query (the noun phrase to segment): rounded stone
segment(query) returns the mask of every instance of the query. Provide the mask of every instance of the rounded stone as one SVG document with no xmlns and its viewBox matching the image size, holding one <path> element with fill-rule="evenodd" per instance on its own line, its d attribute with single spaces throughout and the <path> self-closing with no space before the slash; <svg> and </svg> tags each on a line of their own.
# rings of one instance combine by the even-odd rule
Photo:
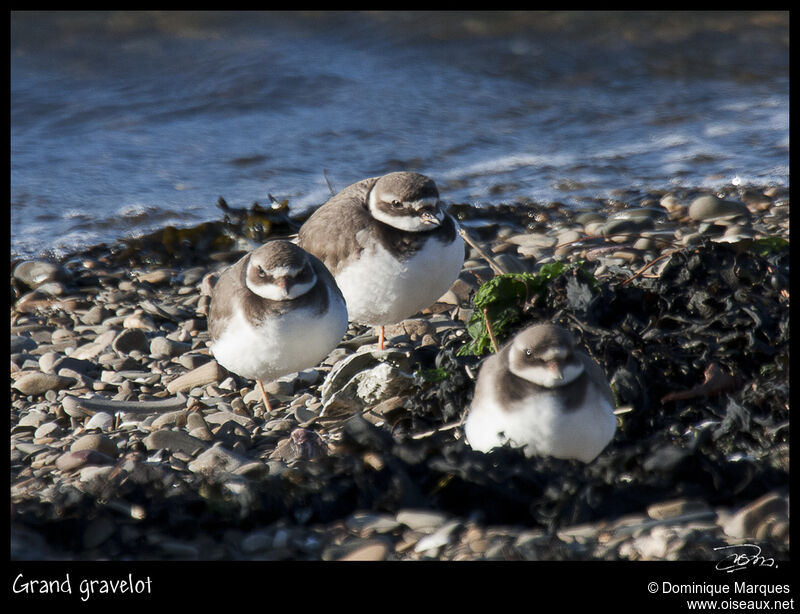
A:
<svg viewBox="0 0 800 614">
<path fill-rule="evenodd" d="M 698 221 L 749 215 L 749 211 L 744 204 L 732 201 L 724 200 L 714 195 L 703 195 L 693 200 L 689 207 L 688 214 L 691 219 Z"/>
<path fill-rule="evenodd" d="M 68 277 L 64 268 L 57 264 L 40 260 L 23 261 L 14 269 L 13 276 L 26 285 L 31 288 L 36 288 L 48 282 L 64 280 Z"/>
<path fill-rule="evenodd" d="M 36 349 L 37 345 L 36 341 L 29 337 L 18 335 L 11 335 L 10 348 L 10 354 L 30 351 Z"/>
<path fill-rule="evenodd" d="M 639 218 L 623 218 L 611 219 L 600 227 L 598 230 L 602 236 L 611 236 L 619 234 L 636 234 L 643 230 L 648 230 L 654 228 L 654 222 L 653 218 L 647 217 Z"/>
<path fill-rule="evenodd" d="M 110 413 L 99 411 L 92 416 L 86 423 L 84 426 L 85 430 L 98 429 L 105 432 L 112 429 L 114 422 L 114 418 Z"/>
<path fill-rule="evenodd" d="M 133 328 L 124 330 L 118 334 L 112 343 L 112 348 L 120 354 L 127 354 L 136 351 L 145 351 L 148 346 L 148 341 L 144 332 L 137 328 Z"/>
<path fill-rule="evenodd" d="M 63 429 L 54 420 L 49 422 L 46 422 L 37 428 L 34 434 L 35 439 L 39 439 L 49 437 L 59 437 L 63 433 Z"/>
<path fill-rule="evenodd" d="M 64 359 L 63 355 L 52 351 L 41 355 L 38 362 L 40 370 L 44 373 L 54 374 L 57 370 L 57 364 Z"/>
<path fill-rule="evenodd" d="M 179 356 L 187 352 L 191 349 L 191 345 L 172 340 L 162 336 L 154 337 L 150 342 L 150 354 L 154 356 L 161 356 L 172 357 Z"/>
<path fill-rule="evenodd" d="M 62 471 L 67 472 L 89 465 L 103 465 L 110 464 L 114 462 L 113 458 L 94 450 L 78 450 L 67 452 L 56 459 L 56 468 Z"/>
<path fill-rule="evenodd" d="M 156 269 L 156 270 L 142 274 L 138 276 L 138 281 L 148 283 L 154 285 L 159 285 L 171 280 L 174 271 L 166 269 Z"/>
<path fill-rule="evenodd" d="M 112 458 L 116 457 L 118 452 L 116 443 L 103 434 L 95 433 L 90 433 L 79 438 L 70 446 L 70 451 L 74 452 L 78 451 L 87 450 L 99 452 Z"/>
<path fill-rule="evenodd" d="M 65 286 L 62 282 L 56 281 L 49 281 L 40 285 L 36 288 L 38 292 L 40 292 L 49 296 L 60 296 L 65 294 L 67 290 Z"/>
<path fill-rule="evenodd" d="M 575 219 L 576 222 L 584 227 L 588 224 L 595 222 L 603 222 L 604 220 L 603 216 L 595 211 L 590 211 L 579 214 Z"/>
<path fill-rule="evenodd" d="M 193 454 L 207 447 L 205 442 L 182 431 L 171 430 L 167 429 L 160 429 L 152 432 L 142 441 L 148 450 L 168 449 L 174 451 L 180 451 L 189 454 Z"/>
<path fill-rule="evenodd" d="M 87 313 L 80 317 L 81 322 L 87 325 L 99 325 L 110 315 L 103 305 L 94 305 Z"/>
<path fill-rule="evenodd" d="M 58 390 L 70 387 L 75 383 L 75 379 L 46 373 L 34 372 L 23 376 L 15 381 L 12 387 L 27 396 L 36 396 L 45 394 L 48 390 Z"/>
<path fill-rule="evenodd" d="M 19 421 L 17 426 L 32 427 L 36 428 L 44 423 L 48 416 L 46 413 L 31 408 Z"/>
</svg>

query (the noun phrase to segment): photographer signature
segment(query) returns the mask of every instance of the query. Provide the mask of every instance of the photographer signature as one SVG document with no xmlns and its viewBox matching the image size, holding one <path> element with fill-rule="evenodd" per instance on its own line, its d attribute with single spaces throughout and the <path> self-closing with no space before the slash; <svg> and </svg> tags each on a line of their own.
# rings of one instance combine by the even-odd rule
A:
<svg viewBox="0 0 800 614">
<path fill-rule="evenodd" d="M 715 551 L 722 550 L 747 548 L 745 549 L 752 549 L 745 552 L 732 552 L 727 556 L 716 564 L 715 568 L 721 571 L 725 571 L 729 573 L 750 567 L 777 567 L 773 558 L 769 557 L 765 557 L 761 555 L 762 550 L 758 545 L 752 544 L 739 544 L 733 545 L 722 546 L 714 548 Z"/>
</svg>

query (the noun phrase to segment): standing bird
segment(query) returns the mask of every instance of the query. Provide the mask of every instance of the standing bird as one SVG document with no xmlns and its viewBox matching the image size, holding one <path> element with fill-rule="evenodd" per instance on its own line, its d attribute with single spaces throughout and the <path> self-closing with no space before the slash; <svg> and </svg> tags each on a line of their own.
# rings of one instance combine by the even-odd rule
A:
<svg viewBox="0 0 800 614">
<path fill-rule="evenodd" d="M 321 260 L 333 274 L 345 298 L 350 319 L 361 324 L 380 327 L 379 348 L 384 349 L 384 325 L 398 322 L 429 306 L 445 293 L 459 275 L 464 261 L 464 244 L 452 217 L 445 212 L 434 181 L 423 175 L 412 172 L 395 172 L 386 175 L 362 180 L 347 187 L 334 196 L 313 213 L 299 230 L 298 244 Z"/>
<path fill-rule="evenodd" d="M 346 332 L 348 320 L 345 301 L 332 276 L 319 260 L 289 241 L 273 240 L 253 250 L 223 272 L 212 290 L 208 319 L 212 342 L 210 348 L 218 363 L 233 373 L 257 381 L 267 411 L 272 411 L 262 383 L 316 365 L 334 349 Z"/>
<path fill-rule="evenodd" d="M 465 433 L 471 448 L 485 452 L 509 442 L 513 447 L 524 447 L 525 456 L 546 455 L 564 459 L 575 459 L 587 463 L 596 458 L 613 437 L 616 427 L 613 395 L 603 370 L 590 356 L 576 347 L 574 338 L 566 329 L 548 323 L 534 325 L 524 329 L 484 362 L 479 373 L 472 402 L 465 423 Z"/>
</svg>

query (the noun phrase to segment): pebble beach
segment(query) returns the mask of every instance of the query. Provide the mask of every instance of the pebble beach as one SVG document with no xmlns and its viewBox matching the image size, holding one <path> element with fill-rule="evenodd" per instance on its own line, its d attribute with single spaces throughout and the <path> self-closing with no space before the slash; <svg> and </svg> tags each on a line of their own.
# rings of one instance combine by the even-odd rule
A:
<svg viewBox="0 0 800 614">
<path fill-rule="evenodd" d="M 777 561 L 789 558 L 788 254 L 783 271 L 774 261 L 759 260 L 760 280 L 738 275 L 755 244 L 789 238 L 789 188 L 763 186 L 729 187 L 723 190 L 691 189 L 646 193 L 620 190 L 617 197 L 586 204 L 584 209 L 524 200 L 480 209 L 457 203 L 450 208 L 471 239 L 461 276 L 437 303 L 411 318 L 386 329 L 386 350 L 378 351 L 375 330 L 352 325 L 340 344 L 320 365 L 266 384 L 274 410 L 266 414 L 255 383 L 226 372 L 210 354 L 206 319 L 211 278 L 261 241 L 290 234 L 299 222 L 288 208 L 255 235 L 245 212 L 226 211 L 224 220 L 183 232 L 167 229 L 139 240 L 99 246 L 49 260 L 11 261 L 10 437 L 11 553 L 12 560 L 442 560 L 720 560 L 719 548 L 755 543 Z M 461 426 L 481 357 L 457 355 L 470 340 L 467 326 L 474 313 L 473 299 L 481 284 L 502 273 L 535 273 L 550 262 L 579 263 L 607 291 L 636 291 L 671 302 L 670 292 L 700 282 L 679 274 L 694 253 L 711 275 L 719 257 L 734 258 L 731 295 L 740 283 L 753 305 L 720 298 L 714 306 L 682 306 L 687 314 L 706 313 L 709 322 L 727 309 L 750 321 L 714 335 L 713 349 L 728 381 L 714 388 L 703 338 L 678 333 L 688 321 L 674 314 L 649 320 L 646 335 L 624 320 L 617 328 L 567 310 L 531 313 L 531 317 L 567 318 L 600 345 L 589 348 L 611 379 L 619 403 L 617 436 L 594 463 L 526 458 L 510 448 L 485 455 L 468 449 Z M 610 345 L 617 335 L 652 341 L 658 334 L 683 366 L 672 371 L 651 358 L 660 381 L 635 370 Z M 761 339 L 761 328 L 786 334 Z M 724 291 L 706 283 L 712 297 Z M 443 377 L 425 377 L 440 368 Z"/>
</svg>

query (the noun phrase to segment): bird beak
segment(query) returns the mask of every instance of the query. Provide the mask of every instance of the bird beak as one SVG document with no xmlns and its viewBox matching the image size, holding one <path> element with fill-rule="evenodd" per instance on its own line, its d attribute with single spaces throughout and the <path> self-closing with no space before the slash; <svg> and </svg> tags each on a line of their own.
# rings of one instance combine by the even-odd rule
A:
<svg viewBox="0 0 800 614">
<path fill-rule="evenodd" d="M 546 364 L 546 368 L 552 375 L 558 379 L 563 379 L 563 374 L 559 364 L 557 361 L 552 361 Z"/>
<path fill-rule="evenodd" d="M 441 221 L 431 212 L 425 211 L 420 215 L 420 219 L 425 223 L 435 225 L 441 225 Z"/>
</svg>

